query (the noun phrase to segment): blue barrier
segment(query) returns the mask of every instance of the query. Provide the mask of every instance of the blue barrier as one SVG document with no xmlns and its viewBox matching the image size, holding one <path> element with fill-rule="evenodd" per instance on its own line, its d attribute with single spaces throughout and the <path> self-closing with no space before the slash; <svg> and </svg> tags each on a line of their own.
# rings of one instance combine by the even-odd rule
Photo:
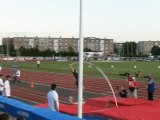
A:
<svg viewBox="0 0 160 120">
<path fill-rule="evenodd" d="M 56 112 L 48 110 L 49 109 L 38 108 L 24 103 L 17 100 L 12 99 L 8 98 L 7 98 L 0 96 L 0 111 L 5 112 L 15 117 L 22 117 L 26 119 L 27 120 L 80 120 L 79 118 L 72 116 Z"/>
</svg>

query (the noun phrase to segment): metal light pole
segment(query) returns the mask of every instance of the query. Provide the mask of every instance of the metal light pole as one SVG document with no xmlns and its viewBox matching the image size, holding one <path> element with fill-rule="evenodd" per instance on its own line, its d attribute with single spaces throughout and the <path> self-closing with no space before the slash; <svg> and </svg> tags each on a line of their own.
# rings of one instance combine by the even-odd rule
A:
<svg viewBox="0 0 160 120">
<path fill-rule="evenodd" d="M 79 24 L 79 69 L 78 84 L 78 117 L 81 118 L 82 118 L 82 111 L 83 97 L 83 15 L 82 17 L 83 13 L 83 9 L 82 7 L 83 3 L 82 1 L 84 0 L 80 0 L 80 9 Z"/>
<path fill-rule="evenodd" d="M 6 50 L 7 48 L 6 52 L 7 50 L 7 58 L 9 55 L 9 36 L 7 39 L 7 45 Z"/>
<path fill-rule="evenodd" d="M 133 57 L 133 52 L 134 54 L 133 50 L 133 46 L 134 48 L 133 43 L 134 42 L 130 42 L 131 46 L 131 57 Z"/>
</svg>

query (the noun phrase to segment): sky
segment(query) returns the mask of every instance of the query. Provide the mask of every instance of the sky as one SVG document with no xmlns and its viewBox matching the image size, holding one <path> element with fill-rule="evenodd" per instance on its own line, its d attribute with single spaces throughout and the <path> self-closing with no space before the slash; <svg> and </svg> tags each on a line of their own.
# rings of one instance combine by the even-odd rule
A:
<svg viewBox="0 0 160 120">
<path fill-rule="evenodd" d="M 160 40 L 160 13 L 159 15 L 160 7 L 160 0 L 83 0 L 83 27 L 84 37 L 89 37 L 110 38 L 117 42 L 132 41 L 157 40 Z M 41 36 L 48 37 L 46 36 L 57 37 L 79 37 L 79 0 L 0 0 L 0 38 L 10 36 L 10 37 L 15 36 Z"/>
</svg>

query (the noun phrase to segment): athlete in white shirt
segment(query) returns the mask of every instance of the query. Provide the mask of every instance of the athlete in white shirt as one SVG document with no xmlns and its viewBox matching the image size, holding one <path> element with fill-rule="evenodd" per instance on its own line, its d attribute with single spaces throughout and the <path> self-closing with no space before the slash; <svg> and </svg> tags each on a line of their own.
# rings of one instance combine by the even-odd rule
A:
<svg viewBox="0 0 160 120">
<path fill-rule="evenodd" d="M 0 75 L 0 95 L 2 95 L 3 89 L 3 77 L 2 79 L 3 75 L 1 73 Z"/>
<path fill-rule="evenodd" d="M 0 73 L 2 73 L 2 67 L 0 65 Z"/>
<path fill-rule="evenodd" d="M 38 59 L 37 64 L 37 68 L 40 68 L 40 61 Z"/>
<path fill-rule="evenodd" d="M 3 96 L 8 97 L 12 96 L 11 95 L 10 84 L 10 82 L 9 82 L 11 78 L 10 77 L 8 74 L 5 79 L 3 88 L 4 88 L 3 92 Z"/>
<path fill-rule="evenodd" d="M 56 84 L 53 83 L 51 86 L 51 90 L 49 91 L 47 95 L 48 101 L 48 106 L 50 110 L 59 112 L 59 104 L 58 95 L 56 91 Z"/>
</svg>

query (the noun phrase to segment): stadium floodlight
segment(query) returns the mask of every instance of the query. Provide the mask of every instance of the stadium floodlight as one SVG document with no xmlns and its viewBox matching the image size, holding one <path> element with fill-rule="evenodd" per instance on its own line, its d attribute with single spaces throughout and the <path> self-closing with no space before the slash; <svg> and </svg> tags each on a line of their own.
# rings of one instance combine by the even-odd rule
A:
<svg viewBox="0 0 160 120">
<path fill-rule="evenodd" d="M 83 3 L 83 0 L 78 1 L 80 2 L 79 11 L 79 69 L 78 84 L 78 116 L 81 120 L 82 116 L 83 100 L 83 5 L 82 7 Z"/>
</svg>

